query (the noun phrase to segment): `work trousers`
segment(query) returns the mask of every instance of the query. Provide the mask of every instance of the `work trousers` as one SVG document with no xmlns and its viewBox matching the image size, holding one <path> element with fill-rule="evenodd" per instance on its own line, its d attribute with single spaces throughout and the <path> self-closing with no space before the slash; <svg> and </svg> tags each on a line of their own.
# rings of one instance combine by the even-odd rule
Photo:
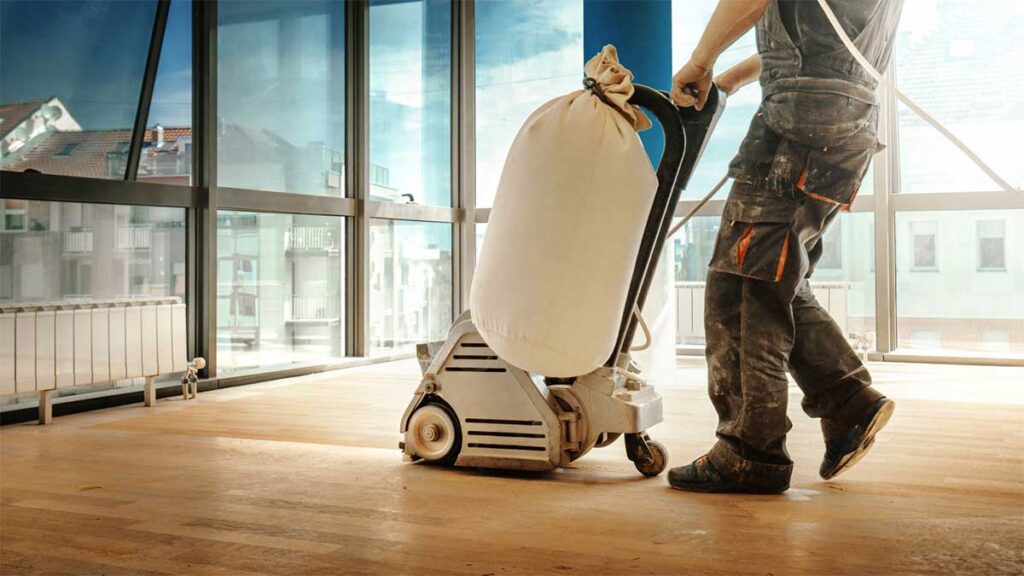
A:
<svg viewBox="0 0 1024 576">
<path fill-rule="evenodd" d="M 708 456 L 722 474 L 743 483 L 768 487 L 788 486 L 793 464 L 784 443 L 792 424 L 787 416 L 788 371 L 804 393 L 803 410 L 811 417 L 825 419 L 832 429 L 852 425 L 881 394 L 870 388 L 871 376 L 837 324 L 816 300 L 808 281 L 822 250 L 822 237 L 842 207 L 838 204 L 815 199 L 795 189 L 788 193 L 736 182 L 726 205 L 706 285 L 705 322 L 710 396 L 719 417 L 718 440 Z"/>
</svg>

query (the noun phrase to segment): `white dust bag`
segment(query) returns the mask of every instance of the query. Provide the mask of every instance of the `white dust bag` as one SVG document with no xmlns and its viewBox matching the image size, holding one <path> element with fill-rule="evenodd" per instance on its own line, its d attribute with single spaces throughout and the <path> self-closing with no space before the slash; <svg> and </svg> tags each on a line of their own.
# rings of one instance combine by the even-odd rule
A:
<svg viewBox="0 0 1024 576">
<path fill-rule="evenodd" d="M 608 45 L 585 65 L 585 74 L 596 81 L 596 90 L 580 90 L 548 102 L 529 117 L 512 144 L 500 180 L 472 283 L 470 307 L 475 325 L 488 345 L 511 365 L 546 376 L 565 377 L 583 375 L 602 365 L 612 354 L 640 242 L 658 184 L 657 177 L 636 132 L 652 125 L 641 110 L 627 102 L 634 92 L 631 72 L 619 64 L 615 47 Z"/>
</svg>

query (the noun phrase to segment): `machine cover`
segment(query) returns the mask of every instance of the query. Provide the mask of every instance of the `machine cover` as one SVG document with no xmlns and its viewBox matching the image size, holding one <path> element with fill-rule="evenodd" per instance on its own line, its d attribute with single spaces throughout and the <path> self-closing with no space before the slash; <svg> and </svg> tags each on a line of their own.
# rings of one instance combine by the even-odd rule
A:
<svg viewBox="0 0 1024 576">
<path fill-rule="evenodd" d="M 585 65 L 585 73 L 597 83 L 595 90 L 579 90 L 544 104 L 528 118 L 511 147 L 501 177 L 472 284 L 470 303 L 473 320 L 483 338 L 505 361 L 530 372 L 559 377 L 580 376 L 602 365 L 612 354 L 641 238 L 659 181 L 636 132 L 652 125 L 641 110 L 627 102 L 634 92 L 631 72 L 619 64 L 615 47 L 608 45 Z"/>
</svg>

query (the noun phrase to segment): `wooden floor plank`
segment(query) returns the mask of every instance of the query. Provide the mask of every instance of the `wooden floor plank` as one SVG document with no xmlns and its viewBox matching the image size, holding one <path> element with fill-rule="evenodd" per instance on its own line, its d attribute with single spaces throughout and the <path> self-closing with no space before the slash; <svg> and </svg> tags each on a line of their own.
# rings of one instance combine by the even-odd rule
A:
<svg viewBox="0 0 1024 576">
<path fill-rule="evenodd" d="M 164 400 L 151 409 L 131 406 L 57 418 L 51 426 L 18 425 L 0 428 L 0 570 L 4 574 L 74 573 L 275 574 L 613 574 L 636 573 L 774 574 L 1023 573 L 1024 562 L 1024 378 L 1012 369 L 885 365 L 872 366 L 879 389 L 897 400 L 896 415 L 865 462 L 833 482 L 823 482 L 815 475 L 823 449 L 817 423 L 801 415 L 796 389 L 788 409 L 795 425 L 787 445 L 797 464 L 791 491 L 781 497 L 696 495 L 670 491 L 662 478 L 646 479 L 636 473 L 619 444 L 591 453 L 570 468 L 544 474 L 446 469 L 402 462 L 397 448 L 399 419 L 419 374 L 411 360 L 204 393 L 196 401 Z M 688 360 L 679 369 L 680 386 L 663 387 L 666 421 L 650 432 L 668 446 L 673 465 L 698 457 L 714 441 L 714 413 L 703 391 L 703 367 Z"/>
</svg>

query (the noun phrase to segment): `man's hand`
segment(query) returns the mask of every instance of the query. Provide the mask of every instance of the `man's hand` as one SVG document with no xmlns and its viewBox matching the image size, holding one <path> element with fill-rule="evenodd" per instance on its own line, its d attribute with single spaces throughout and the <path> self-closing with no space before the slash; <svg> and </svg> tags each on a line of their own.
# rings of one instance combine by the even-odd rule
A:
<svg viewBox="0 0 1024 576">
<path fill-rule="evenodd" d="M 719 55 L 738 38 L 754 26 L 769 4 L 771 0 L 719 0 L 717 5 L 697 45 L 689 62 L 680 69 L 673 78 L 672 99 L 678 106 L 685 107 L 693 106 L 700 111 L 706 102 L 712 83 L 712 68 Z"/>
<path fill-rule="evenodd" d="M 708 94 L 712 84 L 712 66 L 706 66 L 698 63 L 691 59 L 673 77 L 671 96 L 676 105 L 682 107 L 695 107 L 697 111 L 702 110 L 708 98 Z"/>
</svg>

